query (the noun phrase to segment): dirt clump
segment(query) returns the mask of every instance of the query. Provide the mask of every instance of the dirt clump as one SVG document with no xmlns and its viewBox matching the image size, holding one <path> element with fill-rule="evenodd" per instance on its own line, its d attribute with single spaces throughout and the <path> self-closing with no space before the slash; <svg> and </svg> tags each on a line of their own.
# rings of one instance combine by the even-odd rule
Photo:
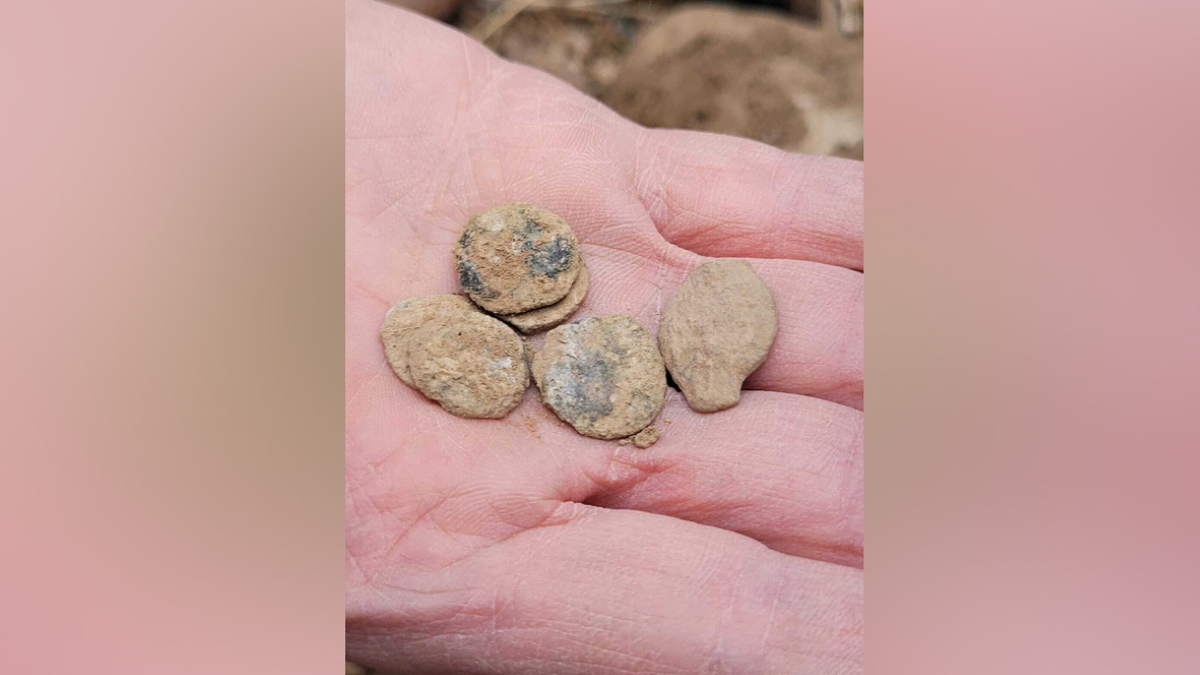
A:
<svg viewBox="0 0 1200 675">
<path fill-rule="evenodd" d="M 695 129 L 753 138 L 786 150 L 863 159 L 862 41 L 844 39 L 784 14 L 766 11 L 744 11 L 709 5 L 687 5 L 666 15 L 661 22 L 641 33 L 604 99 L 616 111 L 646 126 Z"/>
<path fill-rule="evenodd" d="M 556 303 L 524 313 L 508 315 L 496 315 L 502 320 L 526 334 L 537 332 L 558 325 L 567 319 L 582 303 L 587 293 L 589 286 L 589 277 L 586 265 L 581 263 L 579 272 L 574 283 L 566 295 Z"/>
<path fill-rule="evenodd" d="M 765 360 L 777 332 L 775 305 L 769 289 L 745 261 L 727 259 L 709 262 L 692 271 L 668 302 L 658 330 L 658 343 L 666 367 L 692 409 L 701 412 L 713 412 L 733 406 L 739 402 L 742 382 Z"/>
<path fill-rule="evenodd" d="M 666 375 L 662 358 L 652 336 L 634 319 L 620 314 L 589 318 L 555 328 L 547 333 L 544 347 L 533 356 L 533 375 L 544 403 L 582 435 L 602 439 L 624 438 L 639 432 L 652 422 L 662 406 L 666 388 Z"/>
<path fill-rule="evenodd" d="M 621 0 L 617 2 L 586 0 L 565 0 L 535 1 L 520 8 L 515 15 L 506 11 L 504 0 L 465 0 L 457 25 L 506 59 L 534 67 L 549 73 L 593 97 L 600 98 L 616 76 L 621 62 L 640 30 L 668 10 L 668 6 L 656 0 Z"/>
<path fill-rule="evenodd" d="M 649 447 L 658 441 L 660 437 L 660 431 L 653 425 L 647 427 L 630 438 L 633 444 L 640 449 L 644 449 Z"/>
<path fill-rule="evenodd" d="M 457 316 L 463 313 L 479 313 L 477 308 L 464 296 L 453 294 L 444 294 L 421 297 L 402 301 L 394 305 L 387 313 L 381 329 L 381 335 L 386 357 L 392 369 L 405 384 L 413 386 L 409 368 L 410 339 L 414 333 L 434 318 L 448 315 Z"/>
<path fill-rule="evenodd" d="M 478 312 L 464 312 L 457 314 L 449 313 L 436 316 L 412 334 L 408 361 L 413 386 L 456 416 L 467 418 L 501 418 L 518 405 L 529 382 L 529 375 L 522 341 L 512 329 L 495 319 Z"/>
<path fill-rule="evenodd" d="M 454 258 L 460 284 L 471 300 L 487 311 L 498 314 L 518 314 L 557 303 L 569 293 L 583 263 L 575 235 L 565 220 L 547 210 L 532 204 L 511 203 L 477 214 L 466 224 L 454 250 Z"/>
</svg>

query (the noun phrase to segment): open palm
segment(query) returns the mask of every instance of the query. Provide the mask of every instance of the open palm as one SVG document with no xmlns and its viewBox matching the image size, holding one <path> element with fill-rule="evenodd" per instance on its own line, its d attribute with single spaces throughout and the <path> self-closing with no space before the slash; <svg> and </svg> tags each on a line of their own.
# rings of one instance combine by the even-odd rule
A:
<svg viewBox="0 0 1200 675">
<path fill-rule="evenodd" d="M 692 132 L 645 130 L 546 75 L 505 62 L 449 28 L 383 4 L 353 0 L 346 7 L 346 631 L 349 658 L 396 673 L 838 673 L 862 670 L 862 171 L 860 163 L 784 153 L 749 141 Z M 577 234 L 591 274 L 591 290 L 575 318 L 616 313 L 631 315 L 653 334 L 667 298 L 705 256 L 746 258 L 771 289 L 778 309 L 779 335 L 765 364 L 749 378 L 739 406 L 714 414 L 692 413 L 679 393 L 670 389 L 658 422 L 663 440 L 646 450 L 580 436 L 541 405 L 534 390 L 503 420 L 460 420 L 397 380 L 385 360 L 378 333 L 386 310 L 400 299 L 458 290 L 450 251 L 464 222 L 476 212 L 510 201 L 536 202 L 566 218 Z"/>
</svg>

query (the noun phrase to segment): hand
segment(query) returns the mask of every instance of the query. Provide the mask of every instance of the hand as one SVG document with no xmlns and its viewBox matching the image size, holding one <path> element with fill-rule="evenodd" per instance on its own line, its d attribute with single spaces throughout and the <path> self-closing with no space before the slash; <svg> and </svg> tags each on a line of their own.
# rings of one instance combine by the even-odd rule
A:
<svg viewBox="0 0 1200 675">
<path fill-rule="evenodd" d="M 786 153 L 753 142 L 709 134 L 643 129 L 546 75 L 504 61 L 447 27 L 387 5 L 351 0 L 346 9 L 346 625 L 348 658 L 389 673 L 838 673 L 862 670 L 862 164 Z M 563 216 L 576 231 L 592 275 L 589 296 L 576 316 L 628 313 L 654 334 L 665 300 L 705 256 L 746 258 L 772 290 L 778 309 L 779 335 L 765 364 L 747 380 L 740 405 L 716 414 L 694 414 L 678 392 L 670 390 L 658 423 L 663 439 L 647 450 L 581 437 L 544 407 L 533 392 L 504 420 L 467 420 L 452 416 L 392 375 L 377 335 L 387 308 L 401 299 L 458 290 L 450 253 L 462 225 L 476 212 L 510 201 L 533 201 Z"/>
</svg>

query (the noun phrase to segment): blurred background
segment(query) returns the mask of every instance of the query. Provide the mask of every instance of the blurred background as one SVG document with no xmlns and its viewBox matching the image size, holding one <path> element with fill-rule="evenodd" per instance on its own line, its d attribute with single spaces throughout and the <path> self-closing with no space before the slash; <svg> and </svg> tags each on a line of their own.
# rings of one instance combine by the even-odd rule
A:
<svg viewBox="0 0 1200 675">
<path fill-rule="evenodd" d="M 664 0 L 391 0 L 456 26 L 505 58 L 546 71 L 644 126 L 704 130 L 751 138 L 786 150 L 863 159 L 863 0 L 746 0 L 718 4 Z"/>
</svg>

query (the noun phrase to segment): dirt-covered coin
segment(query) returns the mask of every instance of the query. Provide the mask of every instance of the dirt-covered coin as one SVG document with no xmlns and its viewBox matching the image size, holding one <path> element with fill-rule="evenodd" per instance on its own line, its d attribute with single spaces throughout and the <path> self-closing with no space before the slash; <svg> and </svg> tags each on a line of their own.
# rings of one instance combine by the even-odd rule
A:
<svg viewBox="0 0 1200 675">
<path fill-rule="evenodd" d="M 534 355 L 532 371 L 543 400 L 557 415 L 585 436 L 603 439 L 623 438 L 634 434 L 650 424 L 662 406 L 666 385 L 663 361 L 652 336 L 633 319 L 622 314 L 589 318 L 555 328 L 547 333 L 544 347 Z"/>
<path fill-rule="evenodd" d="M 466 298 L 460 295 L 445 294 L 420 297 L 399 302 L 390 309 L 381 328 L 381 336 L 387 360 L 395 373 L 406 384 L 413 385 L 408 365 L 409 343 L 414 332 L 433 319 L 441 315 L 468 313 L 479 314 L 478 309 Z"/>
<path fill-rule="evenodd" d="M 589 287 L 589 277 L 586 265 L 581 264 L 579 272 L 573 285 L 565 297 L 561 300 L 551 305 L 519 314 L 507 315 L 498 315 L 499 318 L 526 334 L 532 333 L 558 325 L 567 319 L 581 305 Z"/>
<path fill-rule="evenodd" d="M 478 312 L 456 314 L 449 313 L 436 316 L 413 333 L 408 360 L 413 386 L 454 415 L 469 418 L 501 418 L 518 405 L 529 381 L 523 341 L 512 329 L 495 319 Z"/>
<path fill-rule="evenodd" d="M 769 289 L 745 261 L 725 259 L 706 263 L 691 273 L 668 302 L 659 326 L 658 342 L 666 367 L 684 395 L 690 407 L 699 412 L 711 412 L 731 407 L 739 402 L 742 383 L 765 359 L 777 332 L 775 305 Z"/>
<path fill-rule="evenodd" d="M 576 279 L 582 263 L 575 235 L 565 220 L 547 210 L 532 204 L 512 203 L 483 212 L 470 219 L 463 231 L 454 250 L 454 257 L 461 287 L 477 305 L 495 314 L 516 314 L 557 303 L 567 295 Z"/>
</svg>

